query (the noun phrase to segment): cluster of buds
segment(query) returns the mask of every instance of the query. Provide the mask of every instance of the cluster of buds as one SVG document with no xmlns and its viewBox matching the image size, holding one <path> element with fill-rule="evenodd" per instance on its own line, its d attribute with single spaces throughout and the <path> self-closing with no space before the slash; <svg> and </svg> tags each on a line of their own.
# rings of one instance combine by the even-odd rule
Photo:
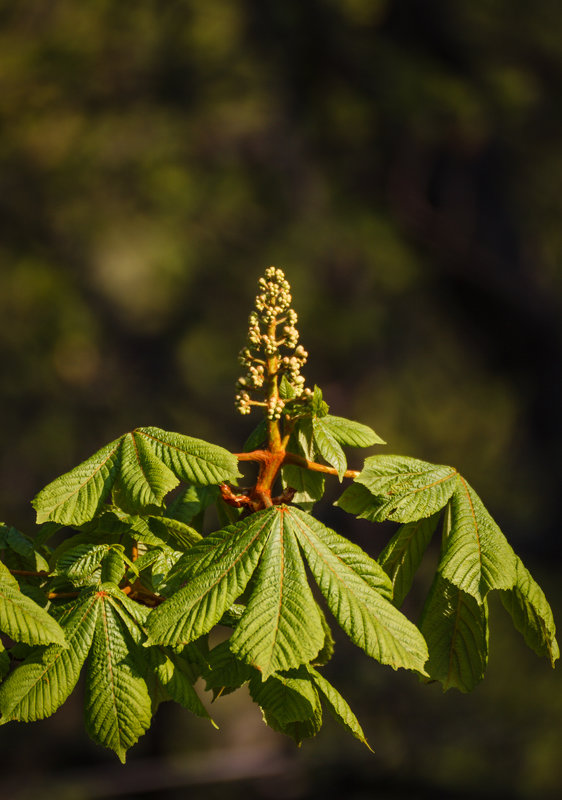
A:
<svg viewBox="0 0 562 800">
<path fill-rule="evenodd" d="M 290 286 L 282 270 L 270 266 L 259 280 L 259 292 L 255 301 L 255 310 L 250 314 L 247 345 L 240 353 L 240 362 L 248 370 L 237 382 L 238 393 L 235 402 L 238 411 L 244 415 L 250 413 L 252 404 L 265 407 L 267 418 L 273 421 L 280 418 L 287 403 L 291 402 L 270 394 L 271 380 L 278 380 L 284 373 L 293 390 L 295 399 L 306 400 L 312 393 L 305 387 L 305 380 L 300 371 L 307 360 L 308 354 L 302 345 L 298 345 L 299 333 L 296 326 L 298 319 L 296 312 L 290 306 L 292 300 Z M 253 392 L 263 396 L 258 400 L 252 399 Z M 281 348 L 294 352 L 286 355 L 281 352 Z"/>
</svg>

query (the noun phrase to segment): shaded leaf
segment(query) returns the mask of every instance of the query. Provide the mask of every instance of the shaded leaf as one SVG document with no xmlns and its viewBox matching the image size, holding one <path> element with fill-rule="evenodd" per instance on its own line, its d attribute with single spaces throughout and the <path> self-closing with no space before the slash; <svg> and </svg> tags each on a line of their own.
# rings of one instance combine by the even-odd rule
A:
<svg viewBox="0 0 562 800">
<path fill-rule="evenodd" d="M 211 719 L 193 686 L 193 667 L 179 655 L 170 650 L 158 646 L 148 648 L 148 657 L 160 683 L 170 698 L 183 707 L 200 717 Z"/>
<path fill-rule="evenodd" d="M 435 578 L 423 610 L 420 626 L 428 645 L 429 657 L 426 668 L 431 678 L 441 682 L 445 690 L 454 687 L 464 692 L 470 692 L 483 678 L 488 661 L 488 612 L 486 603 L 479 604 L 473 596 L 463 591 L 437 574 Z"/>
<path fill-rule="evenodd" d="M 437 526 L 440 514 L 438 513 L 424 519 L 402 525 L 392 537 L 378 558 L 378 562 L 392 580 L 393 592 L 392 601 L 397 608 L 401 606 L 412 585 L 414 576 L 420 564 L 425 551 Z"/>
<path fill-rule="evenodd" d="M 247 683 L 256 673 L 255 669 L 238 659 L 231 650 L 227 640 L 214 647 L 209 653 L 207 666 L 203 669 L 203 677 L 206 682 L 206 688 L 213 691 L 214 697 L 231 692 Z"/>
<path fill-rule="evenodd" d="M 501 599 L 504 606 L 511 616 L 516 629 L 521 632 L 527 645 L 539 656 L 546 656 L 554 667 L 556 661 L 559 657 L 559 648 L 555 637 L 556 629 L 551 609 L 542 590 L 525 567 L 520 559 L 516 556 L 516 582 L 512 589 L 501 592 Z"/>
<path fill-rule="evenodd" d="M 330 712 L 338 722 L 351 734 L 371 750 L 360 724 L 355 715 L 345 700 L 335 688 L 316 670 L 309 666 L 308 670 L 316 688 L 320 693 Z"/>
<path fill-rule="evenodd" d="M 317 472 L 292 465 L 287 465 L 282 468 L 282 481 L 284 487 L 290 487 L 297 490 L 292 502 L 301 506 L 306 510 L 310 510 L 314 503 L 322 498 L 325 490 L 325 479 L 322 473 Z"/>
</svg>

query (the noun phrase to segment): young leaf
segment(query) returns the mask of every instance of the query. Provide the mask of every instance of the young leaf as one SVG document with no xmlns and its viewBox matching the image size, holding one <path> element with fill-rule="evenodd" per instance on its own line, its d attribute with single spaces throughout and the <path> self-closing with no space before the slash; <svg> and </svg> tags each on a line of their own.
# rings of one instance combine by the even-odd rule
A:
<svg viewBox="0 0 562 800">
<path fill-rule="evenodd" d="M 442 683 L 444 690 L 454 687 L 464 692 L 469 692 L 480 682 L 484 675 L 488 658 L 488 613 L 486 601 L 480 605 L 473 596 L 463 591 L 437 574 L 435 578 L 422 613 L 420 628 L 428 644 L 429 656 L 426 668 L 431 678 Z"/>
<path fill-rule="evenodd" d="M 178 485 L 178 478 L 156 455 L 153 449 L 149 445 L 149 441 L 138 429 L 126 434 L 122 437 L 120 454 L 121 466 L 114 485 L 114 495 L 118 500 L 117 504 L 127 512 L 134 514 L 147 509 L 160 507 L 165 496 Z"/>
<path fill-rule="evenodd" d="M 66 638 L 67 647 L 52 645 L 43 650 L 34 650 L 9 676 L 0 688 L 0 710 L 2 714 L 1 725 L 11 720 L 31 721 L 50 716 L 62 705 L 74 688 L 91 645 L 95 622 L 97 617 L 97 598 L 95 594 L 89 594 L 73 606 L 72 611 L 67 612 L 62 622 Z"/>
<path fill-rule="evenodd" d="M 367 447 L 377 444 L 387 444 L 369 427 L 361 423 L 328 414 L 322 418 L 323 426 L 339 444 L 344 446 Z"/>
<path fill-rule="evenodd" d="M 362 513 L 363 517 L 368 508 L 369 518 L 376 522 L 388 519 L 404 523 L 418 520 L 431 515 L 445 506 L 457 485 L 458 473 L 454 468 L 430 463 L 403 456 L 374 456 L 366 459 L 364 469 L 355 480 L 356 483 L 366 487 L 373 497 Z M 336 503 L 345 510 L 354 513 L 358 502 L 356 493 L 349 491 L 350 487 Z"/>
<path fill-rule="evenodd" d="M 320 693 L 330 712 L 336 720 L 350 733 L 361 742 L 370 750 L 371 750 L 359 722 L 346 701 L 339 693 L 317 670 L 312 667 L 307 668 L 316 688 Z"/>
<path fill-rule="evenodd" d="M 341 626 L 355 643 L 375 659 L 394 668 L 402 667 L 424 672 L 423 666 L 428 656 L 425 642 L 416 627 L 393 606 L 373 585 L 381 572 L 380 584 L 389 586 L 389 580 L 380 567 L 356 546 L 344 539 L 312 517 L 296 508 L 289 508 L 286 513 L 293 523 L 296 535 L 306 557 L 314 577 L 332 612 Z M 357 570 L 362 563 L 362 574 Z"/>
<path fill-rule="evenodd" d="M 190 578 L 189 583 L 152 612 L 148 620 L 149 644 L 177 645 L 187 643 L 208 632 L 245 588 L 256 567 L 261 552 L 276 520 L 274 509 L 256 513 L 249 518 L 208 536 L 186 553 L 181 560 L 185 578 Z"/>
<path fill-rule="evenodd" d="M 252 593 L 241 622 L 236 629 L 230 641 L 230 648 L 238 657 L 260 670 L 264 679 L 274 672 L 296 667 L 313 659 L 324 645 L 325 635 L 317 605 L 308 584 L 301 555 L 293 530 L 292 522 L 282 506 L 277 513 L 274 509 L 275 520 L 262 553 Z"/>
<path fill-rule="evenodd" d="M 287 465 L 282 468 L 282 477 L 283 487 L 290 487 L 297 490 L 293 498 L 293 502 L 301 506 L 306 510 L 310 510 L 316 501 L 321 499 L 324 493 L 325 485 L 325 477 L 320 473 L 305 469 L 292 465 Z"/>
<path fill-rule="evenodd" d="M 200 440 L 152 427 L 138 428 L 107 445 L 73 470 L 58 478 L 42 490 L 33 501 L 39 523 L 50 520 L 69 525 L 79 525 L 95 517 L 112 487 L 125 511 L 138 511 L 144 508 L 153 509 L 162 504 L 164 495 L 178 484 L 178 479 L 197 484 L 219 483 L 225 480 L 235 481 L 239 476 L 236 457 L 224 449 Z"/>
<path fill-rule="evenodd" d="M 93 542 L 80 543 L 64 552 L 56 563 L 56 567 L 53 574 L 57 576 L 63 576 L 76 585 L 81 585 L 88 582 L 99 569 L 104 558 L 108 553 L 110 549 L 110 545 L 106 543 L 102 544 L 98 544 Z"/>
<path fill-rule="evenodd" d="M 77 467 L 59 477 L 39 492 L 32 502 L 37 512 L 37 524 L 50 520 L 66 524 L 80 524 L 94 517 L 111 489 L 117 472 L 121 437 L 102 448 Z"/>
<path fill-rule="evenodd" d="M 94 741 L 115 751 L 124 764 L 127 751 L 149 727 L 152 714 L 151 700 L 145 680 L 139 673 L 133 652 L 136 646 L 129 636 L 112 604 L 103 592 L 98 592 L 99 606 L 90 658 L 88 662 L 86 678 L 85 717 L 87 731 Z"/>
<path fill-rule="evenodd" d="M 318 451 L 328 464 L 335 468 L 341 481 L 347 468 L 347 464 L 346 457 L 342 448 L 338 441 L 331 431 L 329 426 L 325 424 L 326 417 L 314 417 L 312 420 L 314 443 Z"/>
<path fill-rule="evenodd" d="M 513 588 L 501 592 L 501 599 L 504 606 L 511 616 L 516 629 L 521 632 L 527 645 L 539 656 L 546 656 L 554 667 L 556 661 L 559 657 L 559 648 L 555 637 L 556 629 L 551 609 L 542 590 L 525 567 L 520 559 L 516 556 L 516 569 L 517 579 Z"/>
<path fill-rule="evenodd" d="M 12 639 L 34 645 L 56 643 L 64 647 L 65 643 L 64 633 L 55 619 L 36 603 L 20 591 L 19 586 L 15 585 L 11 576 L 8 580 L 0 573 L 0 630 L 9 635 Z"/>
<path fill-rule="evenodd" d="M 224 481 L 236 481 L 240 474 L 238 470 L 238 462 L 235 456 L 219 446 L 215 445 L 177 433 L 168 432 L 154 427 L 145 427 L 136 429 L 137 433 L 145 438 L 147 445 L 180 480 L 199 485 L 218 484 Z"/>
<path fill-rule="evenodd" d="M 446 536 L 444 552 L 438 568 L 441 575 L 462 590 L 470 594 L 481 603 L 490 589 L 508 589 L 515 585 L 517 579 L 515 554 L 503 534 L 486 509 L 478 496 L 465 480 L 459 476 L 459 483 L 451 499 L 451 511 L 450 530 Z"/>
<path fill-rule="evenodd" d="M 391 578 L 393 587 L 393 604 L 399 608 L 402 604 L 412 585 L 414 575 L 420 564 L 424 553 L 436 528 L 440 514 L 439 512 L 430 517 L 402 525 L 392 537 L 382 552 L 378 559 L 379 564 Z"/>
</svg>

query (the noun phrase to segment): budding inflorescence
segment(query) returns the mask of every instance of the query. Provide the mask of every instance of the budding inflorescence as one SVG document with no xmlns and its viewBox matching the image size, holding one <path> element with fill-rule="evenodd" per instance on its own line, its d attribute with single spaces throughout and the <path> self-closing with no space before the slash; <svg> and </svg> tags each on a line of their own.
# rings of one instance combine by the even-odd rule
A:
<svg viewBox="0 0 562 800">
<path fill-rule="evenodd" d="M 240 353 L 240 363 L 247 368 L 246 374 L 237 380 L 238 391 L 235 402 L 240 414 L 249 414 L 252 405 L 264 406 L 269 420 L 279 420 L 286 405 L 296 399 L 301 402 L 311 396 L 311 391 L 305 388 L 305 378 L 299 373 L 309 355 L 302 345 L 298 345 L 299 333 L 296 326 L 298 319 L 296 312 L 290 307 L 292 300 L 290 286 L 282 270 L 270 266 L 259 280 L 259 292 L 255 300 L 255 310 L 250 314 L 247 345 Z M 281 399 L 277 390 L 279 378 L 284 374 L 292 389 L 293 398 Z M 285 355 L 281 349 L 294 351 Z M 257 400 L 252 397 L 256 394 L 263 399 Z"/>
</svg>

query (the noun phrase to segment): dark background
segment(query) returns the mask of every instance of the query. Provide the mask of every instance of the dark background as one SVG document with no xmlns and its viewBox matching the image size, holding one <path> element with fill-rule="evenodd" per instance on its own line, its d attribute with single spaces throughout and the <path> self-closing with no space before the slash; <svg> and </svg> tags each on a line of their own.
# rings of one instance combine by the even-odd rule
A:
<svg viewBox="0 0 562 800">
<path fill-rule="evenodd" d="M 284 268 L 291 283 L 303 343 L 310 353 L 307 380 L 322 385 L 333 412 L 371 424 L 395 452 L 454 465 L 468 477 L 550 598 L 557 620 L 562 607 L 559 517 L 562 432 L 562 224 L 562 5 L 551 0 L 456 0 L 136 0 L 31 0 L 20 4 L 0 0 L 0 398 L 3 444 L 0 460 L 0 510 L 6 521 L 32 532 L 31 497 L 47 482 L 123 432 L 139 425 L 157 425 L 239 449 L 254 420 L 239 417 L 232 406 L 237 363 L 257 279 L 269 263 Z M 376 752 L 373 756 L 329 721 L 317 739 L 298 750 L 268 729 L 242 692 L 217 704 L 218 733 L 178 708 L 162 706 L 151 732 L 133 749 L 126 767 L 88 741 L 81 728 L 80 690 L 50 721 L 2 728 L 4 799 L 23 800 L 48 793 L 70 800 L 131 796 L 144 798 L 475 797 L 556 798 L 562 790 L 562 696 L 560 676 L 527 650 L 500 607 L 492 606 L 491 665 L 486 681 L 470 696 L 418 685 L 415 678 L 379 666 L 340 638 L 330 676 L 352 703 Z M 351 522 L 327 504 L 322 517 L 377 556 L 392 529 Z M 426 588 L 423 573 L 410 612 Z"/>
</svg>

